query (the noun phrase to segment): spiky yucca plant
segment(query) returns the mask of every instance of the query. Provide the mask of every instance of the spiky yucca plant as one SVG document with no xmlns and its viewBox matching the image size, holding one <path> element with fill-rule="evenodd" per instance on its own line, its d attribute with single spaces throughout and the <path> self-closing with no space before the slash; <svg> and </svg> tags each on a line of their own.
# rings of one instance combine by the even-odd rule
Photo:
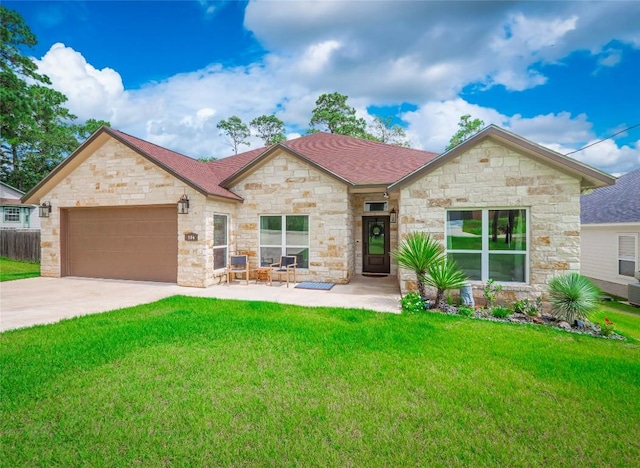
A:
<svg viewBox="0 0 640 468">
<path fill-rule="evenodd" d="M 442 245 L 428 234 L 423 232 L 415 232 L 406 236 L 405 238 L 392 254 L 393 258 L 397 261 L 400 266 L 406 268 L 415 272 L 419 294 L 422 299 L 426 299 L 426 292 L 424 280 L 429 268 L 434 264 L 438 263 L 444 257 L 444 250 Z"/>
<path fill-rule="evenodd" d="M 438 261 L 431 265 L 427 270 L 427 274 L 424 278 L 425 283 L 436 288 L 437 292 L 435 304 L 438 307 L 443 298 L 446 291 L 452 289 L 461 288 L 467 279 L 467 277 L 463 271 L 459 269 L 455 261 L 444 256 Z"/>
<path fill-rule="evenodd" d="M 549 294 L 549 298 L 552 305 L 554 315 L 570 323 L 579 320 L 585 319 L 587 313 L 596 307 L 601 293 L 600 289 L 585 277 L 577 273 L 573 272 L 554 277 L 548 284 Z"/>
</svg>

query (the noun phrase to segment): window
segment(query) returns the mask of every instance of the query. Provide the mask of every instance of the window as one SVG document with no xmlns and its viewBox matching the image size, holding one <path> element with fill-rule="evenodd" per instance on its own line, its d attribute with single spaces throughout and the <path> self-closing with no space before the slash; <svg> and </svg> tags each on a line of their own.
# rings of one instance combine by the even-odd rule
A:
<svg viewBox="0 0 640 468">
<path fill-rule="evenodd" d="M 18 207 L 4 207 L 4 222 L 19 222 L 20 220 L 20 208 Z"/>
<path fill-rule="evenodd" d="M 387 202 L 365 202 L 364 211 L 367 212 L 383 212 L 387 211 Z"/>
<path fill-rule="evenodd" d="M 309 220 L 307 215 L 278 215 L 276 216 L 260 216 L 260 265 L 264 267 L 279 261 L 281 256 L 287 255 L 292 256 L 296 256 L 298 268 L 309 268 Z"/>
<path fill-rule="evenodd" d="M 447 253 L 467 275 L 470 280 L 486 281 L 490 279 L 503 282 L 514 282 L 523 283 L 528 282 L 528 222 L 526 209 L 484 209 L 480 210 L 447 211 L 446 231 Z"/>
<path fill-rule="evenodd" d="M 637 234 L 618 234 L 618 274 L 622 276 L 627 276 L 634 277 L 634 275 L 637 270 L 636 266 L 637 252 Z"/>
<path fill-rule="evenodd" d="M 228 219 L 226 215 L 214 215 L 214 237 L 213 248 L 214 270 L 226 268 L 228 255 Z"/>
</svg>

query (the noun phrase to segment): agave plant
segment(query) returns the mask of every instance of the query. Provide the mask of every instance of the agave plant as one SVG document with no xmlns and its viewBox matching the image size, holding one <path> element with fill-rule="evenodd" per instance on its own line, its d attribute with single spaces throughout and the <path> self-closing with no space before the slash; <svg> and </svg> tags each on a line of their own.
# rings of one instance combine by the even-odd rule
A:
<svg viewBox="0 0 640 468">
<path fill-rule="evenodd" d="M 599 298 L 601 293 L 600 289 L 585 277 L 577 273 L 573 272 L 554 277 L 548 284 L 549 294 L 549 298 L 552 305 L 554 315 L 572 324 L 576 320 L 582 320 L 586 318 L 586 314 L 597 306 Z"/>
<path fill-rule="evenodd" d="M 454 289 L 461 288 L 467 280 L 467 276 L 465 274 L 452 259 L 442 256 L 440 260 L 431 265 L 427 270 L 427 274 L 424 278 L 425 283 L 434 287 L 437 289 L 436 302 L 435 300 L 436 307 L 440 304 L 446 291 L 450 289 Z"/>
<path fill-rule="evenodd" d="M 440 262 L 444 255 L 444 250 L 441 244 L 426 233 L 422 232 L 415 232 L 410 234 L 406 237 L 392 254 L 394 258 L 400 266 L 415 271 L 419 295 L 422 299 L 426 299 L 426 291 L 424 281 L 428 271 L 431 266 Z"/>
</svg>

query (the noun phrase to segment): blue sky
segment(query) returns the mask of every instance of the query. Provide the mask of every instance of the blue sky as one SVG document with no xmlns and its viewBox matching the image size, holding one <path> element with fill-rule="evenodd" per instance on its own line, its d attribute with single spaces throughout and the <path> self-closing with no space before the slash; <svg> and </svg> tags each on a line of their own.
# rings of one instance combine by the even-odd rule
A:
<svg viewBox="0 0 640 468">
<path fill-rule="evenodd" d="M 319 94 L 336 91 L 349 96 L 349 102 L 368 122 L 376 115 L 391 115 L 404 126 L 414 147 L 441 152 L 456 129 L 459 117 L 466 113 L 503 127 L 564 154 L 580 148 L 640 122 L 640 9 L 634 1 L 604 2 L 554 2 L 294 1 L 218 2 L 184 0 L 180 1 L 66 1 L 6 1 L 2 4 L 21 13 L 40 43 L 28 52 L 57 89 L 69 96 L 68 108 L 82 119 L 91 117 L 109 120 L 114 127 L 192 156 L 226 156 L 232 151 L 215 127 L 219 120 L 236 114 L 247 122 L 258 115 L 274 113 L 286 123 L 290 138 L 303 133 L 307 127 L 314 104 Z M 572 156 L 605 171 L 618 174 L 640 167 L 640 126 Z M 251 139 L 252 148 L 260 146 L 258 138 Z"/>
</svg>

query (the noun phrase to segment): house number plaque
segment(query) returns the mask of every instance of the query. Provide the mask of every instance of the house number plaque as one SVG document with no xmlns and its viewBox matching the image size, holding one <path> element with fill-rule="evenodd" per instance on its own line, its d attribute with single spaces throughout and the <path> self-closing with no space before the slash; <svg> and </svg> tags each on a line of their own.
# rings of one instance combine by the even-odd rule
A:
<svg viewBox="0 0 640 468">
<path fill-rule="evenodd" d="M 185 241 L 197 241 L 198 239 L 198 234 L 196 233 L 191 232 L 189 233 L 185 233 Z"/>
</svg>

